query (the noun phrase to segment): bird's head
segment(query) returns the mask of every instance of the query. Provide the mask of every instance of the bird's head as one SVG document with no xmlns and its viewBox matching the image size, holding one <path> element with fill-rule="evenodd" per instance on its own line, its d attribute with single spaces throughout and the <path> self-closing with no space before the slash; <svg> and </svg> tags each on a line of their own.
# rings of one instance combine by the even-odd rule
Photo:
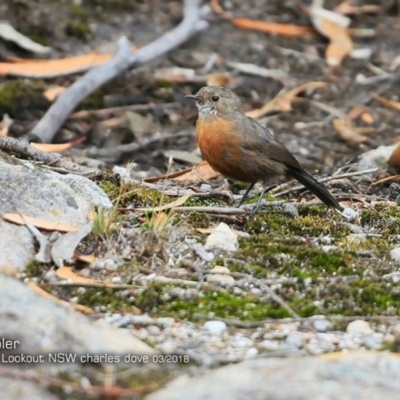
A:
<svg viewBox="0 0 400 400">
<path fill-rule="evenodd" d="M 227 88 L 215 86 L 205 86 L 200 89 L 197 94 L 184 96 L 187 98 L 195 100 L 199 113 L 200 118 L 214 116 L 226 119 L 230 119 L 230 115 L 234 114 L 237 112 L 243 112 L 242 105 L 237 95 Z"/>
</svg>

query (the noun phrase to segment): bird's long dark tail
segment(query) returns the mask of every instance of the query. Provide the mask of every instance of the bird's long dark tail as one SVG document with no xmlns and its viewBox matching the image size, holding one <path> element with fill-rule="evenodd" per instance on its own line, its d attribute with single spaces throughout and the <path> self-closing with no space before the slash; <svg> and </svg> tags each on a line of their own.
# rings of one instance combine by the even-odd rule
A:
<svg viewBox="0 0 400 400">
<path fill-rule="evenodd" d="M 320 183 L 303 169 L 287 167 L 287 175 L 292 177 L 299 181 L 303 185 L 314 194 L 324 203 L 328 206 L 336 208 L 340 210 L 342 209 L 337 200 L 333 197 L 322 183 Z"/>
</svg>

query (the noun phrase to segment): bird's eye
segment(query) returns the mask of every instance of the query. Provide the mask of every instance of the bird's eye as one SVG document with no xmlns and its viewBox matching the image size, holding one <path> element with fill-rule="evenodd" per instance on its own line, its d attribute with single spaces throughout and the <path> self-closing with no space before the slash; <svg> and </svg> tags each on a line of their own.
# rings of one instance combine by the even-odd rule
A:
<svg viewBox="0 0 400 400">
<path fill-rule="evenodd" d="M 212 99 L 213 102 L 217 102 L 220 98 L 219 96 L 213 96 Z"/>
</svg>

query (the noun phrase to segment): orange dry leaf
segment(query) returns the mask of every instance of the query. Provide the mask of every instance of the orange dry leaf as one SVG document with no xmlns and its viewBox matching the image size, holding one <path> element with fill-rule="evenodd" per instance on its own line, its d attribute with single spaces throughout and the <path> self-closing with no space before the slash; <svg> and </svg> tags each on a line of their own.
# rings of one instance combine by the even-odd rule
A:
<svg viewBox="0 0 400 400">
<path fill-rule="evenodd" d="M 72 267 L 65 267 L 65 266 L 57 269 L 56 274 L 59 278 L 71 280 L 74 282 L 86 284 L 91 284 L 102 285 L 106 287 L 111 287 L 115 285 L 112 282 L 96 280 L 94 279 L 84 277 L 79 275 L 74 272 Z"/>
<path fill-rule="evenodd" d="M 20 225 L 24 225 L 28 223 L 36 227 L 37 228 L 52 231 L 69 232 L 76 231 L 80 228 L 78 227 L 61 223 L 44 220 L 39 218 L 31 217 L 24 215 L 9 213 L 3 215 L 3 220 L 10 222 Z"/>
<path fill-rule="evenodd" d="M 333 125 L 335 129 L 341 138 L 347 142 L 354 144 L 362 144 L 368 142 L 369 139 L 364 135 L 361 134 L 355 130 L 357 129 L 347 125 L 345 120 L 341 119 L 336 119 L 334 120 L 333 121 Z"/>
<path fill-rule="evenodd" d="M 192 168 L 186 173 L 175 178 L 174 179 L 178 181 L 185 181 L 183 182 L 191 181 L 196 182 L 203 181 L 216 178 L 220 176 L 220 174 L 212 169 L 208 162 L 204 161 L 203 162 Z"/>
<path fill-rule="evenodd" d="M 371 182 L 371 186 L 375 186 L 389 181 L 393 181 L 397 182 L 400 181 L 400 175 L 392 175 L 387 177 L 386 177 L 372 183 Z"/>
<path fill-rule="evenodd" d="M 282 94 L 279 94 L 273 99 L 261 108 L 247 112 L 246 115 L 256 119 L 261 118 L 269 112 L 274 111 L 284 112 L 288 112 L 292 110 L 292 106 L 291 104 L 294 99 L 298 95 L 302 92 L 312 89 L 321 88 L 326 86 L 326 82 L 309 82 Z"/>
<path fill-rule="evenodd" d="M 34 147 L 40 150 L 47 152 L 56 152 L 58 153 L 66 150 L 85 141 L 87 139 L 84 137 L 82 137 L 69 142 L 58 144 L 37 143 L 31 142 L 30 144 Z"/>
<path fill-rule="evenodd" d="M 226 17 L 228 16 L 228 13 L 224 11 L 220 5 L 219 4 L 218 0 L 211 0 L 210 2 L 210 6 L 213 11 L 217 14 L 221 16 Z"/>
<path fill-rule="evenodd" d="M 373 92 L 369 92 L 370 96 L 377 101 L 386 106 L 394 109 L 398 111 L 400 111 L 400 102 L 392 101 L 393 100 L 388 100 L 384 98 Z"/>
<path fill-rule="evenodd" d="M 148 182 L 151 183 L 156 182 L 159 180 L 166 179 L 170 179 L 175 178 L 179 176 L 183 175 L 191 171 L 195 167 L 191 167 L 175 172 L 166 174 L 159 176 L 150 177 L 143 179 L 144 182 Z"/>
<path fill-rule="evenodd" d="M 109 60 L 114 54 L 104 54 L 88 53 L 90 54 L 80 56 L 55 60 L 45 60 L 14 63 L 0 63 L 0 76 L 9 75 L 29 77 L 38 78 L 43 77 L 47 78 L 75 73 L 83 71 Z"/>
<path fill-rule="evenodd" d="M 227 20 L 239 28 L 259 31 L 265 33 L 293 37 L 315 36 L 317 33 L 315 29 L 307 26 L 300 26 L 288 24 L 270 23 L 260 20 L 254 20 L 243 18 L 233 18 L 221 8 L 217 0 L 211 0 L 210 5 L 214 12 Z M 375 36 L 375 32 L 373 30 L 363 29 L 356 29 L 348 28 L 344 31 L 349 34 L 353 34 L 362 37 L 368 37 Z"/>
<path fill-rule="evenodd" d="M 14 121 L 14 120 L 9 117 L 8 114 L 4 114 L 2 120 L 0 124 L 0 136 L 7 136 L 10 127 Z"/>
<path fill-rule="evenodd" d="M 269 23 L 261 20 L 254 20 L 243 18 L 231 18 L 228 13 L 224 11 L 220 5 L 219 6 L 218 0 L 211 0 L 210 5 L 212 9 L 215 13 L 228 20 L 234 25 L 238 27 L 243 29 L 256 30 L 265 33 L 294 37 L 301 37 L 309 35 L 315 35 L 315 31 L 313 28 L 286 24 L 273 23 Z"/>
<path fill-rule="evenodd" d="M 374 119 L 372 115 L 369 112 L 367 107 L 361 104 L 357 104 L 350 110 L 345 119 L 347 124 L 349 124 L 354 120 L 360 117 L 363 121 L 370 124 L 373 123 Z"/>
<path fill-rule="evenodd" d="M 315 35 L 315 30 L 312 28 L 303 26 L 299 26 L 288 24 L 270 23 L 263 21 L 246 19 L 244 18 L 234 18 L 229 20 L 232 24 L 240 28 L 260 31 L 261 32 L 284 36 L 295 37 L 302 37 L 306 36 Z"/>
<path fill-rule="evenodd" d="M 340 4 L 332 10 L 335 12 L 339 14 L 346 15 L 356 15 L 366 13 L 376 13 L 380 12 L 381 8 L 380 6 L 376 5 L 368 5 L 354 6 L 347 1 L 344 1 L 344 2 Z"/>
<path fill-rule="evenodd" d="M 61 86 L 54 86 L 56 87 L 52 87 L 44 92 L 44 97 L 45 97 L 51 102 L 52 102 L 56 99 L 59 94 L 66 90 L 66 88 Z"/>
<path fill-rule="evenodd" d="M 95 312 L 94 310 L 90 309 L 91 308 L 79 304 L 71 303 L 68 302 L 60 299 L 52 295 L 43 289 L 33 282 L 28 282 L 28 286 L 37 293 L 59 304 L 64 305 L 70 305 L 76 309 L 86 314 L 94 314 Z"/>
<path fill-rule="evenodd" d="M 76 260 L 89 264 L 95 261 L 96 258 L 94 253 L 87 255 L 80 255 L 76 257 Z"/>
<path fill-rule="evenodd" d="M 330 43 L 326 49 L 325 56 L 328 65 L 333 66 L 339 66 L 344 58 L 353 50 L 353 43 L 348 34 L 347 29 L 351 21 L 350 19 L 344 16 L 325 9 L 320 6 L 320 1 L 314 0 L 313 4 L 310 8 L 310 16 L 315 29 L 330 40 Z"/>
<path fill-rule="evenodd" d="M 222 73 L 213 73 L 208 76 L 206 84 L 208 86 L 225 86 L 230 83 L 231 79 L 232 79 L 228 74 Z"/>
<path fill-rule="evenodd" d="M 165 213 L 161 211 L 162 212 L 158 212 L 151 218 L 150 225 L 152 229 L 159 232 L 163 231 L 168 223 L 169 219 L 168 215 Z"/>
</svg>

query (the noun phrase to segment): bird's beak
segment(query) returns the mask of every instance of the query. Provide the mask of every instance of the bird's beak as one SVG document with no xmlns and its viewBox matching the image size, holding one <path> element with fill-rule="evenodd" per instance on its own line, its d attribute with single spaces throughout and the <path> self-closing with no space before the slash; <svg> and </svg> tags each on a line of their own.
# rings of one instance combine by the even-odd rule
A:
<svg viewBox="0 0 400 400">
<path fill-rule="evenodd" d="M 190 94 L 188 95 L 186 95 L 185 98 L 193 99 L 193 100 L 197 101 L 201 101 L 201 99 L 199 95 L 195 94 L 196 95 Z"/>
</svg>

